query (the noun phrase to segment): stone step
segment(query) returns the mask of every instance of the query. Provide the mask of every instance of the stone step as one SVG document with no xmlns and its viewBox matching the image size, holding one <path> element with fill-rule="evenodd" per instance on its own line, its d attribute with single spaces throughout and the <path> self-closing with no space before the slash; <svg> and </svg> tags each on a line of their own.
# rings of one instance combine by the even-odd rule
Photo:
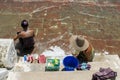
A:
<svg viewBox="0 0 120 80">
<path fill-rule="evenodd" d="M 88 71 L 70 71 L 66 72 L 68 71 L 65 71 L 61 72 L 63 71 L 49 72 L 11 72 L 10 71 L 9 76 L 7 80 L 34 80 L 32 79 L 37 80 L 91 80 L 92 76 L 92 74 L 96 72 L 96 70 L 92 70 Z M 116 80 L 120 80 L 120 73 L 119 69 L 116 69 L 116 70 L 118 74 Z"/>
</svg>

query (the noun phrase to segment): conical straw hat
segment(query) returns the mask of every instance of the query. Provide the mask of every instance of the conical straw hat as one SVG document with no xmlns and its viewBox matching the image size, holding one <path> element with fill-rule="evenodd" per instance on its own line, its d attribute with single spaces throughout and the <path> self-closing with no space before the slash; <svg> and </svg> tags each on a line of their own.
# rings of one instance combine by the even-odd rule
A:
<svg viewBox="0 0 120 80">
<path fill-rule="evenodd" d="M 79 35 L 72 35 L 70 39 L 70 44 L 74 49 L 78 51 L 82 51 L 86 50 L 89 46 L 89 43 L 83 36 Z"/>
</svg>

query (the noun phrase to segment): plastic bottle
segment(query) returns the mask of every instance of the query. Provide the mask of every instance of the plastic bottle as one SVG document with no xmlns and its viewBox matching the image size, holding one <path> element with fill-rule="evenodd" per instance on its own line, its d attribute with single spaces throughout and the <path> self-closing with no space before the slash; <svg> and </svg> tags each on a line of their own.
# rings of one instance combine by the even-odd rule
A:
<svg viewBox="0 0 120 80">
<path fill-rule="evenodd" d="M 28 56 L 24 55 L 24 63 L 28 62 L 27 61 L 27 57 Z"/>
<path fill-rule="evenodd" d="M 29 54 L 28 59 L 27 61 L 31 63 L 33 63 L 33 57 L 34 56 L 30 55 Z"/>
</svg>

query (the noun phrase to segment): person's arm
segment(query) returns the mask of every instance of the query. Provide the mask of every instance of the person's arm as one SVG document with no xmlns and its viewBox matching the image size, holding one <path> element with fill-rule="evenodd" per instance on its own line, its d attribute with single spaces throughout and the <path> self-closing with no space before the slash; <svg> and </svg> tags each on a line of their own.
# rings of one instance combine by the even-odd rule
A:
<svg viewBox="0 0 120 80">
<path fill-rule="evenodd" d="M 17 34 L 14 38 L 14 41 L 18 39 L 19 38 Z"/>
<path fill-rule="evenodd" d="M 18 39 L 21 35 L 21 32 L 17 32 L 17 34 L 14 38 L 14 41 Z"/>
</svg>

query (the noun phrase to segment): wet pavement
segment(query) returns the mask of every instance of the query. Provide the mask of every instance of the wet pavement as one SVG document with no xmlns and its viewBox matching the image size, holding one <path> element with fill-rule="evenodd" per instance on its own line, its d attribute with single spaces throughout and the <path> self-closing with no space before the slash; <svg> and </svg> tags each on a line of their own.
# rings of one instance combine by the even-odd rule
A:
<svg viewBox="0 0 120 80">
<path fill-rule="evenodd" d="M 35 37 L 38 49 L 38 53 L 42 53 L 45 49 L 51 46 L 55 46 L 55 45 L 59 46 L 67 52 L 72 50 L 69 49 L 69 37 L 73 34 L 79 34 L 83 35 L 88 36 L 88 40 L 92 43 L 94 47 L 96 52 L 100 52 L 104 50 L 109 52 L 111 54 L 119 54 L 120 57 L 120 26 L 119 28 L 120 22 L 120 5 L 118 4 L 103 4 L 91 3 L 71 2 L 59 2 L 41 1 L 39 2 L 35 1 L 29 2 L 29 0 L 22 0 L 22 2 L 19 1 L 21 0 L 1 0 L 0 3 L 0 38 L 12 38 L 15 36 L 16 32 L 20 30 L 21 29 L 20 24 L 21 20 L 26 19 L 30 22 L 30 28 L 34 29 L 36 33 L 36 37 Z"/>
</svg>

